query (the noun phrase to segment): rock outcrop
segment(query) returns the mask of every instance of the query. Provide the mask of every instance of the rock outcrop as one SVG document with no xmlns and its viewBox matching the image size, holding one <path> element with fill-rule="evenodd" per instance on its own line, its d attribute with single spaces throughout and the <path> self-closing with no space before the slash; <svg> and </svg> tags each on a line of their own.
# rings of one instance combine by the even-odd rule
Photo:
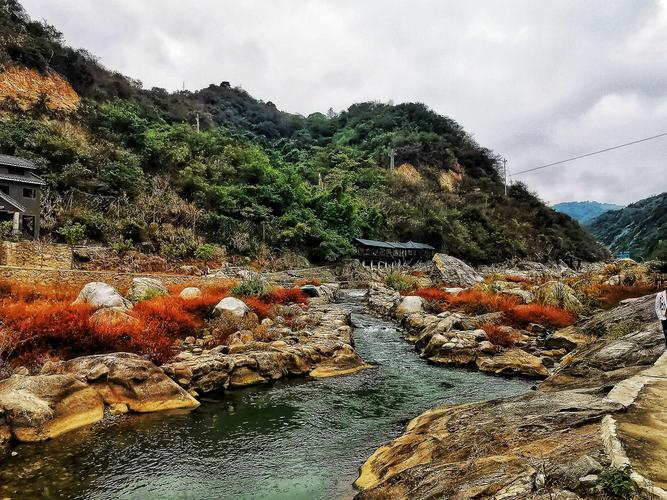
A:
<svg viewBox="0 0 667 500">
<path fill-rule="evenodd" d="M 369 368 L 353 349 L 352 333 L 348 314 L 337 305 L 313 304 L 307 313 L 315 324 L 311 327 L 297 332 L 277 325 L 269 325 L 269 331 L 280 332 L 282 339 L 271 342 L 255 342 L 251 335 L 246 339 L 240 334 L 237 341 L 230 345 L 217 347 L 197 355 L 189 352 L 179 353 L 174 362 L 161 366 L 165 373 L 189 391 L 204 393 L 222 389 L 243 387 L 280 379 L 286 376 L 301 376 L 308 375 L 317 378 L 345 375 Z"/>
<path fill-rule="evenodd" d="M 504 375 L 519 375 L 538 378 L 546 378 L 549 374 L 542 358 L 553 361 L 552 357 L 559 353 L 561 357 L 565 352 L 547 351 L 543 339 L 528 331 L 526 336 L 518 332 L 512 334 L 517 340 L 516 347 L 509 349 L 491 344 L 484 330 L 479 327 L 489 323 L 496 323 L 503 314 L 493 313 L 470 317 L 457 313 L 446 311 L 438 314 L 434 314 L 424 311 L 424 301 L 419 297 L 402 297 L 382 285 L 373 284 L 368 291 L 368 303 L 370 308 L 384 315 L 392 316 L 401 321 L 405 331 L 404 338 L 414 343 L 417 351 L 431 363 L 455 366 L 475 366 L 481 371 Z"/>
<path fill-rule="evenodd" d="M 482 281 L 482 277 L 470 266 L 457 258 L 444 254 L 438 253 L 433 258 L 433 262 L 439 273 L 440 280 L 445 284 L 451 286 L 457 286 L 470 287 Z"/>
<path fill-rule="evenodd" d="M 117 353 L 81 357 L 63 362 L 45 364 L 40 374 L 35 376 L 15 375 L 0 382 L 0 435 L 22 441 L 37 441 L 55 437 L 70 430 L 97 422 L 103 418 L 106 404 L 114 413 L 137 412 L 150 412 L 171 409 L 195 409 L 199 403 L 150 362 L 134 354 Z"/>
<path fill-rule="evenodd" d="M 410 422 L 402 436 L 376 451 L 362 467 L 356 486 L 362 490 L 357 497 L 363 499 L 406 498 L 574 498 L 599 496 L 599 474 L 603 468 L 631 465 L 633 478 L 643 497 L 667 498 L 667 441 L 664 437 L 667 426 L 667 356 L 658 322 L 645 323 L 647 297 L 637 301 L 597 315 L 577 325 L 581 334 L 607 333 L 603 337 L 578 347 L 563 359 L 559 368 L 534 391 L 524 395 L 484 402 L 442 407 L 428 411 Z M 613 333 L 619 323 L 630 325 L 631 331 L 617 338 Z M 491 362 L 478 355 L 481 364 Z M 428 323 L 423 317 L 417 322 Z"/>
<path fill-rule="evenodd" d="M 88 304 L 95 309 L 114 307 L 123 308 L 127 309 L 132 308 L 132 303 L 126 299 L 116 290 L 111 286 L 102 282 L 92 282 L 85 285 L 80 292 L 73 304 Z"/>
</svg>

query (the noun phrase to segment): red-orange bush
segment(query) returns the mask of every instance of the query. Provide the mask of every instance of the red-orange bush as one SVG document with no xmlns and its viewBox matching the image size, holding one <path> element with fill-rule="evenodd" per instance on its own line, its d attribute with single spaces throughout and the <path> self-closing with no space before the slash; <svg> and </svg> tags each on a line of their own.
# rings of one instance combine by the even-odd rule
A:
<svg viewBox="0 0 667 500">
<path fill-rule="evenodd" d="M 487 333 L 487 337 L 492 344 L 508 348 L 514 346 L 514 339 L 511 332 L 508 329 L 492 323 L 487 323 L 479 327 Z"/>
<path fill-rule="evenodd" d="M 404 295 L 414 295 L 419 296 L 430 302 L 439 303 L 448 303 L 450 298 L 453 295 L 436 288 L 422 288 L 420 289 L 404 291 L 401 293 Z"/>
<path fill-rule="evenodd" d="M 259 298 L 253 297 L 249 297 L 244 300 L 247 305 L 255 312 L 260 320 L 266 318 L 270 316 L 270 310 L 272 305 Z"/>
<path fill-rule="evenodd" d="M 512 324 L 518 327 L 523 327 L 530 323 L 559 328 L 571 325 L 576 321 L 576 317 L 572 314 L 560 308 L 552 306 L 540 304 L 527 304 L 525 305 L 519 305 L 510 310 L 505 312 L 505 319 Z"/>
<path fill-rule="evenodd" d="M 298 288 L 273 288 L 261 297 L 266 302 L 272 304 L 286 304 L 290 303 L 305 304 L 308 302 L 308 297 Z"/>
<path fill-rule="evenodd" d="M 79 293 L 79 287 L 68 285 L 60 284 L 53 286 L 26 284 L 8 280 L 0 280 L 0 303 L 15 302 L 23 301 L 26 302 L 33 302 L 39 300 L 56 300 L 63 301 L 68 300 L 73 301 Z"/>
<path fill-rule="evenodd" d="M 492 312 L 501 312 L 509 310 L 519 304 L 519 300 L 515 297 L 506 295 L 491 293 L 476 289 L 470 289 L 464 290 L 456 294 L 447 293 L 439 289 L 433 288 L 426 288 L 412 291 L 404 292 L 405 295 L 417 295 L 434 304 L 441 309 L 455 309 L 460 310 L 468 314 L 482 314 Z"/>
<path fill-rule="evenodd" d="M 657 292 L 655 285 L 651 284 L 635 284 L 630 286 L 620 285 L 613 285 L 600 284 L 588 286 L 584 289 L 584 293 L 601 307 L 613 307 L 623 300 L 631 298 L 636 298 Z"/>
<path fill-rule="evenodd" d="M 449 300 L 449 304 L 450 308 L 459 309 L 468 314 L 483 314 L 493 312 L 503 312 L 511 309 L 520 303 L 519 299 L 513 296 L 490 293 L 475 289 L 468 289 L 462 291 L 457 294 L 453 294 Z"/>
</svg>

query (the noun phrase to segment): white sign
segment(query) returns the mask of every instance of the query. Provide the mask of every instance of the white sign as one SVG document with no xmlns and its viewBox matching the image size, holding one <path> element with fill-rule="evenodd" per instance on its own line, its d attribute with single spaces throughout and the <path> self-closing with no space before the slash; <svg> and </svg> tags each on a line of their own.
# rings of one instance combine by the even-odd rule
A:
<svg viewBox="0 0 667 500">
<path fill-rule="evenodd" d="M 656 295 L 655 308 L 658 319 L 663 320 L 667 320 L 667 292 L 663 291 Z"/>
</svg>

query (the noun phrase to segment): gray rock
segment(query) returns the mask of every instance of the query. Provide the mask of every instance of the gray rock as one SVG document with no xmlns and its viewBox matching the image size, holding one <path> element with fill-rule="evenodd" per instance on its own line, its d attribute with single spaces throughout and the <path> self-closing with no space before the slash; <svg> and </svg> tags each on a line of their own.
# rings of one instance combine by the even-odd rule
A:
<svg viewBox="0 0 667 500">
<path fill-rule="evenodd" d="M 433 258 L 433 262 L 438 270 L 440 275 L 440 279 L 447 285 L 460 286 L 467 287 L 472 286 L 482 281 L 482 278 L 473 268 L 457 258 L 444 254 L 438 253 Z"/>
<path fill-rule="evenodd" d="M 128 300 L 124 298 L 121 294 L 108 284 L 101 282 L 92 282 L 85 285 L 74 302 L 73 304 L 88 304 L 95 309 L 99 309 L 109 307 L 115 307 L 128 309 L 132 308 L 132 303 Z"/>
<path fill-rule="evenodd" d="M 416 296 L 404 296 L 400 301 L 396 307 L 394 313 L 399 319 L 406 315 L 411 314 L 418 312 L 423 312 L 424 300 L 422 297 Z"/>
<path fill-rule="evenodd" d="M 213 312 L 214 316 L 222 316 L 226 311 L 236 316 L 241 317 L 245 316 L 250 310 L 248 306 L 244 302 L 239 299 L 232 297 L 226 297 L 219 302 L 215 307 Z"/>
</svg>

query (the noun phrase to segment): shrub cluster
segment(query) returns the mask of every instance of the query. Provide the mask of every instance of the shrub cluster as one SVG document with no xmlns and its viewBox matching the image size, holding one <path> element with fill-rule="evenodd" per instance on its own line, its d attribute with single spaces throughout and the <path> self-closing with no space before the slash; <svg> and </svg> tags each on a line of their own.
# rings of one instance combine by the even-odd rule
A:
<svg viewBox="0 0 667 500">
<path fill-rule="evenodd" d="M 479 327 L 486 332 L 488 340 L 493 344 L 502 347 L 509 348 L 514 345 L 514 339 L 510 330 L 501 326 L 491 323 L 487 323 Z"/>
<path fill-rule="evenodd" d="M 15 360 L 15 364 L 35 364 L 47 356 L 67 358 L 83 355 L 119 351 L 132 352 L 143 355 L 157 363 L 163 363 L 171 357 L 174 340 L 190 335 L 201 327 L 214 307 L 226 294 L 225 288 L 204 288 L 200 298 L 184 300 L 177 296 L 162 296 L 138 302 L 125 320 L 112 322 L 90 320 L 94 311 L 87 305 L 74 305 L 70 302 L 76 294 L 68 291 L 49 292 L 38 287 L 28 287 L 6 282 L 0 286 L 3 297 L 0 303 L 0 320 L 2 324 L 2 338 L 0 354 Z M 61 295 L 69 295 L 65 300 Z"/>
<path fill-rule="evenodd" d="M 549 327 L 561 328 L 571 325 L 577 320 L 573 314 L 558 307 L 541 304 L 526 304 L 524 305 L 519 305 L 505 312 L 504 317 L 510 323 L 518 327 L 524 327 L 531 323 L 535 323 Z"/>
<path fill-rule="evenodd" d="M 416 288 L 418 281 L 417 277 L 399 272 L 397 271 L 393 271 L 385 277 L 385 282 L 388 286 L 397 291 L 402 292 Z"/>
</svg>

